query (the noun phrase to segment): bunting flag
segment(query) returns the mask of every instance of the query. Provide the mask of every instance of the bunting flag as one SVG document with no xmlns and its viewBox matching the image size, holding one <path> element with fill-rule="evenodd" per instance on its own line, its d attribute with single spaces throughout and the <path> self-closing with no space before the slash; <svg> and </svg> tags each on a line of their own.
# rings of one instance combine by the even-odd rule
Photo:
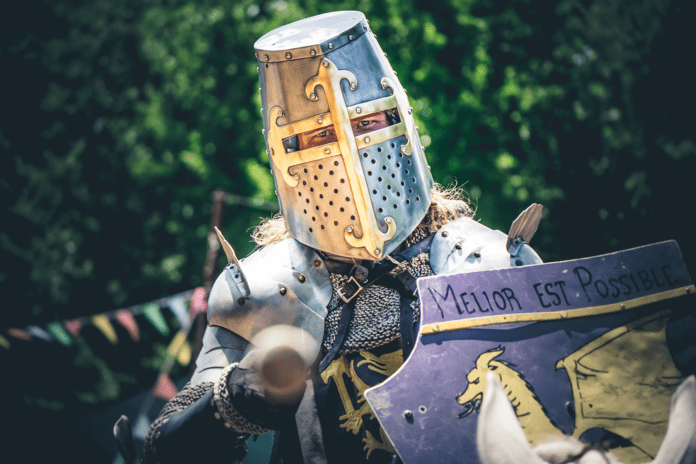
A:
<svg viewBox="0 0 696 464">
<path fill-rule="evenodd" d="M 191 299 L 191 308 L 190 306 L 191 317 L 194 318 L 198 313 L 207 311 L 207 305 L 205 287 L 199 287 L 194 290 L 193 295 Z"/>
<path fill-rule="evenodd" d="M 8 335 L 9 335 L 15 338 L 25 341 L 31 341 L 32 337 L 29 333 L 23 330 L 15 328 L 9 328 L 7 331 Z"/>
<path fill-rule="evenodd" d="M 79 334 L 83 325 L 82 321 L 78 319 L 72 319 L 74 320 L 69 320 L 64 322 L 65 327 L 70 333 L 73 337 L 77 337 Z"/>
<path fill-rule="evenodd" d="M 168 301 L 167 305 L 178 320 L 182 329 L 187 330 L 190 325 L 192 321 L 185 303 L 185 299 L 178 297 L 173 297 Z"/>
<path fill-rule="evenodd" d="M 156 384 L 154 388 L 154 393 L 156 397 L 163 399 L 167 401 L 171 400 L 178 392 L 178 390 L 171 379 L 167 373 L 161 373 L 158 378 Z"/>
<path fill-rule="evenodd" d="M 10 344 L 8 340 L 0 335 L 0 346 L 1 346 L 7 349 L 10 349 Z"/>
<path fill-rule="evenodd" d="M 48 330 L 58 342 L 65 346 L 72 346 L 72 339 L 68 333 L 65 330 L 61 324 L 57 322 L 49 323 L 47 327 Z"/>
<path fill-rule="evenodd" d="M 139 328 L 132 313 L 127 310 L 120 310 L 116 312 L 116 319 L 128 332 L 132 340 L 136 342 L 140 342 L 140 333 Z"/>
<path fill-rule="evenodd" d="M 179 363 L 184 366 L 188 365 L 191 362 L 192 352 L 190 345 L 187 340 L 187 331 L 181 330 L 174 337 L 167 350 L 169 356 L 176 357 Z"/>
<path fill-rule="evenodd" d="M 144 304 L 142 308 L 142 313 L 155 328 L 159 331 L 161 335 L 166 336 L 170 335 L 170 330 L 162 314 L 159 306 L 155 302 Z"/>
<path fill-rule="evenodd" d="M 98 314 L 91 317 L 92 324 L 96 326 L 113 345 L 117 344 L 118 340 L 117 335 L 111 322 L 106 314 Z"/>
<path fill-rule="evenodd" d="M 27 332 L 32 336 L 40 339 L 46 342 L 52 343 L 55 339 L 45 330 L 35 325 L 30 325 L 25 328 L 26 332 Z"/>
</svg>

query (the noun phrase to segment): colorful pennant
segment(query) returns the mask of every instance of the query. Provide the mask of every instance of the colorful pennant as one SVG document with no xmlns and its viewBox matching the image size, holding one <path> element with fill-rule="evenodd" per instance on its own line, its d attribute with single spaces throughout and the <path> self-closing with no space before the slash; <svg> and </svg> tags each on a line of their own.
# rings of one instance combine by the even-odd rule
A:
<svg viewBox="0 0 696 464">
<path fill-rule="evenodd" d="M 161 373 L 158 378 L 156 384 L 154 388 L 154 394 L 159 398 L 163 399 L 167 401 L 171 400 L 178 392 L 178 390 L 171 379 L 167 373 Z"/>
<path fill-rule="evenodd" d="M 92 324 L 96 326 L 112 344 L 118 344 L 118 338 L 114 328 L 109 319 L 105 314 L 99 314 L 91 317 Z"/>
<path fill-rule="evenodd" d="M 142 306 L 142 313 L 155 328 L 159 331 L 162 336 L 169 336 L 170 330 L 163 316 L 159 306 L 154 303 L 148 303 Z"/>
<path fill-rule="evenodd" d="M 194 318 L 198 313 L 207 311 L 207 305 L 206 292 L 204 287 L 197 287 L 194 291 L 191 301 L 190 309 L 191 313 L 191 317 Z"/>
<path fill-rule="evenodd" d="M 72 339 L 60 323 L 55 322 L 48 324 L 47 329 L 58 342 L 65 346 L 71 346 L 73 342 L 72 343 Z"/>
<path fill-rule="evenodd" d="M 140 342 L 140 333 L 139 328 L 132 313 L 127 310 L 120 310 L 116 312 L 116 319 L 128 332 L 132 340 L 136 342 Z"/>
</svg>

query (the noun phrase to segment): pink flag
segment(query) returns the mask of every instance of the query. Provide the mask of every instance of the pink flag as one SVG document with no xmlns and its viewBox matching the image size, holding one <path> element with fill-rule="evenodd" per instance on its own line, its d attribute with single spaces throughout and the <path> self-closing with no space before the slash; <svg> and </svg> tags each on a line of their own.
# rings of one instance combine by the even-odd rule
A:
<svg viewBox="0 0 696 464">
<path fill-rule="evenodd" d="M 7 331 L 8 335 L 9 335 L 15 338 L 26 341 L 31 341 L 32 339 L 31 335 L 27 332 L 23 330 L 15 328 L 9 328 Z"/>
<path fill-rule="evenodd" d="M 168 401 L 172 399 L 178 392 L 176 387 L 170 378 L 167 374 L 160 374 L 157 380 L 156 384 L 154 388 L 154 393 L 157 397 Z"/>
<path fill-rule="evenodd" d="M 132 313 L 127 310 L 121 310 L 116 313 L 116 319 L 128 332 L 133 341 L 139 342 L 140 338 L 139 328 Z"/>
<path fill-rule="evenodd" d="M 206 293 L 204 287 L 196 288 L 192 297 L 190 306 L 191 316 L 193 319 L 199 312 L 205 312 L 207 309 Z"/>
<path fill-rule="evenodd" d="M 76 337 L 78 336 L 83 325 L 82 321 L 78 319 L 73 319 L 75 320 L 68 320 L 64 322 L 64 325 L 67 330 L 74 336 L 72 337 Z"/>
</svg>

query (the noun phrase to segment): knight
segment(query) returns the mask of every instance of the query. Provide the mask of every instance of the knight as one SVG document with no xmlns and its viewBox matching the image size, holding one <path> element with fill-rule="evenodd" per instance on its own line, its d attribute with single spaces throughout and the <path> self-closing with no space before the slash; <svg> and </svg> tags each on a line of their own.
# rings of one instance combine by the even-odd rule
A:
<svg viewBox="0 0 696 464">
<path fill-rule="evenodd" d="M 265 138 L 281 212 L 258 227 L 253 236 L 259 249 L 240 261 L 221 235 L 221 240 L 230 261 L 216 281 L 209 296 L 208 323 L 195 372 L 186 387 L 166 405 L 148 433 L 143 462 L 160 464 L 199 462 L 210 464 L 237 462 L 245 458 L 247 437 L 274 430 L 272 463 L 387 463 L 402 462 L 365 401 L 364 390 L 387 379 L 406 359 L 415 346 L 420 311 L 415 282 L 420 277 L 536 264 L 542 262 L 528 244 L 540 220 L 541 205 L 533 205 L 518 218 L 508 235 L 475 222 L 472 211 L 455 189 L 446 190 L 433 182 L 407 96 L 362 12 L 348 11 L 323 14 L 280 27 L 264 35 L 255 44 L 262 99 Z M 290 350 L 273 350 L 282 341 Z"/>
</svg>

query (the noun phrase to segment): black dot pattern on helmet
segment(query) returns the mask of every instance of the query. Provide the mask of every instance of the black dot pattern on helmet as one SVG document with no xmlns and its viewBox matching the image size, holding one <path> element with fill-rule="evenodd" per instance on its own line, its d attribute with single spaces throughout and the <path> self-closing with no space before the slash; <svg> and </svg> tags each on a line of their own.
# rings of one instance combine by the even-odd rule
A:
<svg viewBox="0 0 696 464">
<path fill-rule="evenodd" d="M 299 174 L 299 181 L 291 197 L 295 201 L 286 207 L 287 214 L 292 215 L 293 222 L 303 224 L 302 229 L 310 242 L 318 244 L 336 240 L 336 234 L 342 235 L 347 227 L 352 226 L 358 235 L 362 235 L 362 229 L 356 220 L 358 213 L 355 204 L 352 200 L 353 195 L 348 182 L 344 164 L 341 156 L 333 156 L 317 161 L 307 163 L 298 168 L 290 168 L 290 174 Z M 325 167 L 331 165 L 331 170 Z"/>
<path fill-rule="evenodd" d="M 406 136 L 401 136 L 360 150 L 360 158 L 363 170 L 367 174 L 365 178 L 367 182 L 368 190 L 378 222 L 385 232 L 386 228 L 384 218 L 390 216 L 396 219 L 401 216 L 408 215 L 406 211 L 399 213 L 416 199 L 409 200 L 409 193 L 422 191 L 414 172 L 413 161 L 407 156 L 402 154 L 400 150 L 401 146 L 407 144 Z"/>
</svg>

